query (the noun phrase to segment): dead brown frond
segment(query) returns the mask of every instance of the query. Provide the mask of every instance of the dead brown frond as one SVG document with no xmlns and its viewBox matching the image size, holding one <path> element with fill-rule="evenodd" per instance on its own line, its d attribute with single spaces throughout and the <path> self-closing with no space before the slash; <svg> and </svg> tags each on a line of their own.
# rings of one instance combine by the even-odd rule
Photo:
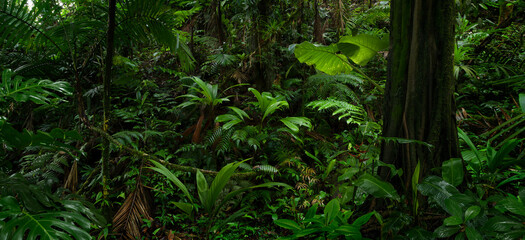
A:
<svg viewBox="0 0 525 240">
<path fill-rule="evenodd" d="M 121 233 L 124 239 L 141 239 L 141 231 L 140 231 L 143 219 L 152 219 L 150 215 L 150 207 L 148 201 L 146 189 L 139 183 L 136 188 L 126 199 L 119 210 L 115 215 L 113 219 L 114 232 Z"/>
<path fill-rule="evenodd" d="M 78 171 L 77 162 L 78 161 L 74 160 L 70 170 L 68 174 L 68 176 L 64 184 L 64 188 L 65 188 L 69 190 L 74 193 L 77 189 L 76 188 L 78 184 Z"/>
<path fill-rule="evenodd" d="M 247 81 L 248 79 L 248 77 L 244 73 L 239 70 L 237 70 L 232 74 L 232 78 L 234 79 L 240 84 Z"/>
</svg>

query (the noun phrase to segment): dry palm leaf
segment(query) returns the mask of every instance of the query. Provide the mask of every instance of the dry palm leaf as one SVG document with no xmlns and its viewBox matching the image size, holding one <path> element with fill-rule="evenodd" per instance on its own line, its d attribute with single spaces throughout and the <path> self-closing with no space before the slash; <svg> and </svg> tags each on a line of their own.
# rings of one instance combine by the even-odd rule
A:
<svg viewBox="0 0 525 240">
<path fill-rule="evenodd" d="M 143 219 L 151 219 L 150 212 L 150 207 L 147 198 L 145 190 L 140 182 L 136 188 L 126 199 L 119 210 L 115 215 L 113 219 L 114 232 L 121 233 L 124 239 L 141 239 L 141 233 L 140 229 L 142 224 Z"/>
<path fill-rule="evenodd" d="M 73 161 L 73 163 L 68 175 L 67 179 L 64 184 L 64 188 L 69 189 L 72 193 L 76 192 L 76 187 L 78 183 L 78 178 L 77 161 Z"/>
</svg>

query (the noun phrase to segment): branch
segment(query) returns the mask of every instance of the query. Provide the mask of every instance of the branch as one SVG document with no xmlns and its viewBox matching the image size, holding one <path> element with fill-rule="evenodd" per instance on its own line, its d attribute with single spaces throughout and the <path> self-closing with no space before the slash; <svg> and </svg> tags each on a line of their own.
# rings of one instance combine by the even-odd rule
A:
<svg viewBox="0 0 525 240">
<path fill-rule="evenodd" d="M 129 153 L 138 157 L 145 160 L 153 160 L 158 162 L 174 170 L 186 172 L 196 173 L 198 170 L 204 174 L 215 176 L 218 172 L 210 170 L 200 169 L 198 168 L 171 163 L 161 159 L 153 155 L 150 155 L 146 153 L 132 148 L 122 144 L 110 135 L 99 128 L 93 126 L 89 126 L 89 129 L 99 134 L 110 142 Z M 241 179 L 252 178 L 258 175 L 258 172 L 252 171 L 254 172 L 237 173 L 232 176 L 232 178 L 237 179 Z"/>
</svg>

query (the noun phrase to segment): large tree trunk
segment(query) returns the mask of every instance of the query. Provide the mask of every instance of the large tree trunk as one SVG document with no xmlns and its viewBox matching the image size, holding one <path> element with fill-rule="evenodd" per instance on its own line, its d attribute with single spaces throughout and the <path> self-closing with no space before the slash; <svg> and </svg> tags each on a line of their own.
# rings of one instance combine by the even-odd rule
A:
<svg viewBox="0 0 525 240">
<path fill-rule="evenodd" d="M 381 158 L 383 162 L 390 163 L 404 170 L 398 190 L 409 192 L 411 179 L 418 160 L 421 164 L 421 176 L 429 175 L 433 167 L 440 167 L 443 161 L 459 156 L 455 114 L 454 91 L 455 81 L 453 74 L 454 25 L 453 21 L 455 16 L 454 8 L 455 4 L 453 0 L 391 0 L 391 39 L 388 69 L 388 77 L 384 105 L 384 123 L 383 136 L 422 141 L 434 145 L 431 149 L 421 144 L 398 144 L 390 142 L 385 142 L 382 147 Z M 381 169 L 382 177 L 388 177 L 388 171 Z"/>
</svg>

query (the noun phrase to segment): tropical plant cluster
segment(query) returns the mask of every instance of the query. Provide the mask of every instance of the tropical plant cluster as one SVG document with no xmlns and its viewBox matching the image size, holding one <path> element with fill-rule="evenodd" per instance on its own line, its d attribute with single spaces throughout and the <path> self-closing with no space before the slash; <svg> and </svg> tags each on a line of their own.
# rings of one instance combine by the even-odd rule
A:
<svg viewBox="0 0 525 240">
<path fill-rule="evenodd" d="M 442 167 L 432 170 L 432 175 L 420 176 L 420 164 L 416 165 L 408 193 L 391 183 L 404 175 L 401 167 L 380 161 L 382 143 L 433 145 L 420 141 L 382 136 L 382 102 L 385 91 L 389 45 L 390 2 L 374 0 L 272 0 L 121 0 L 72 0 L 52 1 L 0 0 L 0 239 L 450 239 L 525 239 L 525 36 L 523 0 L 456 0 L 456 12 L 454 62 L 456 117 L 462 158 L 443 159 Z M 113 30 L 109 26 L 111 3 L 115 4 Z M 390 169 L 388 178 L 379 174 L 379 168 Z M 114 53 L 110 61 L 104 59 Z"/>
</svg>

